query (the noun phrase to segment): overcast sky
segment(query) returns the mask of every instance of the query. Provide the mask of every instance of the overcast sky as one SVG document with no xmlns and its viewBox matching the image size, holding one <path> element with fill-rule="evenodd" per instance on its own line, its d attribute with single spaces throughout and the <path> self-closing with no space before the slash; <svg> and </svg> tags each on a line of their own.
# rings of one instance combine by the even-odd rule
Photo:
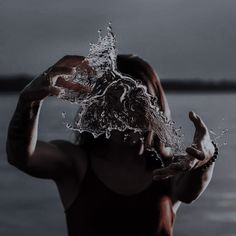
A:
<svg viewBox="0 0 236 236">
<path fill-rule="evenodd" d="M 105 29 L 109 21 L 113 23 L 113 28 L 118 40 L 118 48 L 120 53 L 134 53 L 150 62 L 157 70 L 161 78 L 172 77 L 193 77 L 216 78 L 227 77 L 232 78 L 236 77 L 236 0 L 230 0 L 102 0 L 88 0 L 84 1 L 74 0 L 0 0 L 0 74 L 26 73 L 37 74 L 46 69 L 64 55 L 69 54 L 87 55 L 89 47 L 89 42 L 96 42 L 98 29 Z"/>
</svg>

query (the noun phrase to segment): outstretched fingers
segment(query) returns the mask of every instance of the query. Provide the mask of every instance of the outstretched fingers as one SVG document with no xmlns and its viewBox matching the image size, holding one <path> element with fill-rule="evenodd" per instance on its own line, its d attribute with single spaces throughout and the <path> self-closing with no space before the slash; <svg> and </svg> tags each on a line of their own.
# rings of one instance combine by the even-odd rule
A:
<svg viewBox="0 0 236 236">
<path fill-rule="evenodd" d="M 205 124 L 201 118 L 195 113 L 191 111 L 190 113 L 189 111 L 189 117 L 191 121 L 192 121 L 194 125 L 196 130 L 194 135 L 194 139 L 193 140 L 196 145 L 199 145 L 201 141 L 204 136 L 208 131 L 208 130 Z"/>
<path fill-rule="evenodd" d="M 189 112 L 189 117 L 192 122 L 193 122 L 196 129 L 200 129 L 206 131 L 207 131 L 207 127 L 203 121 L 200 117 L 200 116 L 195 113 L 192 111 Z"/>
<path fill-rule="evenodd" d="M 192 111 L 189 112 L 189 117 L 190 119 L 193 123 L 196 129 L 200 126 L 200 121 L 199 117 L 197 117 L 196 113 L 195 113 Z"/>
<path fill-rule="evenodd" d="M 91 90 L 88 86 L 81 85 L 83 84 L 76 83 L 69 79 L 67 78 L 71 77 L 71 78 L 75 75 L 76 71 L 76 69 L 74 68 L 63 66 L 54 66 L 50 68 L 45 72 L 45 83 L 48 83 L 49 87 L 50 90 L 52 95 L 58 95 L 60 92 L 60 87 L 66 89 L 72 90 L 78 92 L 84 93 L 88 93 L 92 91 Z"/>
<path fill-rule="evenodd" d="M 55 86 L 59 77 L 60 78 L 71 76 L 75 73 L 75 70 L 73 68 L 60 66 L 54 66 L 50 68 L 44 73 L 45 75 L 45 82 L 50 84 L 51 86 Z"/>
<path fill-rule="evenodd" d="M 65 80 L 63 77 L 59 77 L 56 83 L 56 86 L 66 88 L 70 90 L 72 90 L 76 92 L 85 93 L 87 93 L 91 92 L 91 88 L 89 86 L 85 86 L 83 85 L 78 83 L 74 83 L 74 82 L 69 80 Z"/>
</svg>

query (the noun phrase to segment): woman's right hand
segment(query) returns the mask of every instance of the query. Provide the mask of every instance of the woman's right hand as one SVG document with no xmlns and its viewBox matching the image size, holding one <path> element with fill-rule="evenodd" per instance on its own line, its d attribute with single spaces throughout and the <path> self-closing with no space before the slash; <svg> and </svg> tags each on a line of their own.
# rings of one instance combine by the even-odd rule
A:
<svg viewBox="0 0 236 236">
<path fill-rule="evenodd" d="M 58 77 L 65 75 L 69 75 L 73 72 L 70 68 L 66 68 L 56 67 L 52 66 L 54 67 L 51 67 L 43 73 L 34 79 L 21 91 L 20 96 L 23 99 L 27 101 L 39 101 L 44 99 L 48 96 L 52 96 L 53 95 L 57 96 L 60 92 L 60 90 L 58 87 L 54 86 L 56 81 Z"/>
<path fill-rule="evenodd" d="M 87 71 L 91 70 L 88 65 L 84 64 L 84 57 L 78 56 L 66 56 L 61 59 L 55 64 L 29 83 L 21 92 L 20 95 L 21 98 L 27 101 L 39 101 L 43 100 L 48 96 L 58 96 L 61 90 L 60 87 L 82 93 L 86 93 L 90 92 L 90 88 L 77 83 L 73 83 L 72 81 L 66 79 L 66 77 L 73 77 L 73 76 L 78 68 Z"/>
</svg>

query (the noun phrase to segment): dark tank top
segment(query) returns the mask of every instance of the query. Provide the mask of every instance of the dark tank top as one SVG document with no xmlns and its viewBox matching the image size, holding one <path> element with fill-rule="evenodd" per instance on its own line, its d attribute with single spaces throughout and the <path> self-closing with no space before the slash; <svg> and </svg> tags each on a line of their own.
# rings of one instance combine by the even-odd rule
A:
<svg viewBox="0 0 236 236">
<path fill-rule="evenodd" d="M 151 236 L 171 236 L 172 232 L 174 217 L 171 201 L 169 197 L 169 181 L 165 181 L 153 182 L 148 188 L 141 192 L 130 196 L 119 194 L 111 190 L 97 177 L 89 164 L 86 174 L 80 188 L 79 194 L 71 206 L 64 212 L 66 213 L 67 227 L 69 236 Z"/>
</svg>

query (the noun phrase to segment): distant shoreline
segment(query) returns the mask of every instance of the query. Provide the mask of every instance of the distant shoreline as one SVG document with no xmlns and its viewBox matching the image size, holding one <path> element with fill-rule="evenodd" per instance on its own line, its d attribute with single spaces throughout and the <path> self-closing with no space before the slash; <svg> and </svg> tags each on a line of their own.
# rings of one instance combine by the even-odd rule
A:
<svg viewBox="0 0 236 236">
<path fill-rule="evenodd" d="M 195 93 L 208 92 L 206 93 L 213 92 L 211 93 L 218 92 L 225 92 L 223 93 L 232 92 L 236 92 L 236 80 L 230 79 L 219 79 L 217 80 L 213 79 L 191 78 L 170 78 L 168 79 L 161 79 L 161 82 L 165 91 L 173 93 L 190 93 L 197 92 Z M 19 75 L 12 75 L 0 76 L 0 92 L 2 93 L 19 92 L 35 77 L 30 75 L 21 74 Z"/>
</svg>

